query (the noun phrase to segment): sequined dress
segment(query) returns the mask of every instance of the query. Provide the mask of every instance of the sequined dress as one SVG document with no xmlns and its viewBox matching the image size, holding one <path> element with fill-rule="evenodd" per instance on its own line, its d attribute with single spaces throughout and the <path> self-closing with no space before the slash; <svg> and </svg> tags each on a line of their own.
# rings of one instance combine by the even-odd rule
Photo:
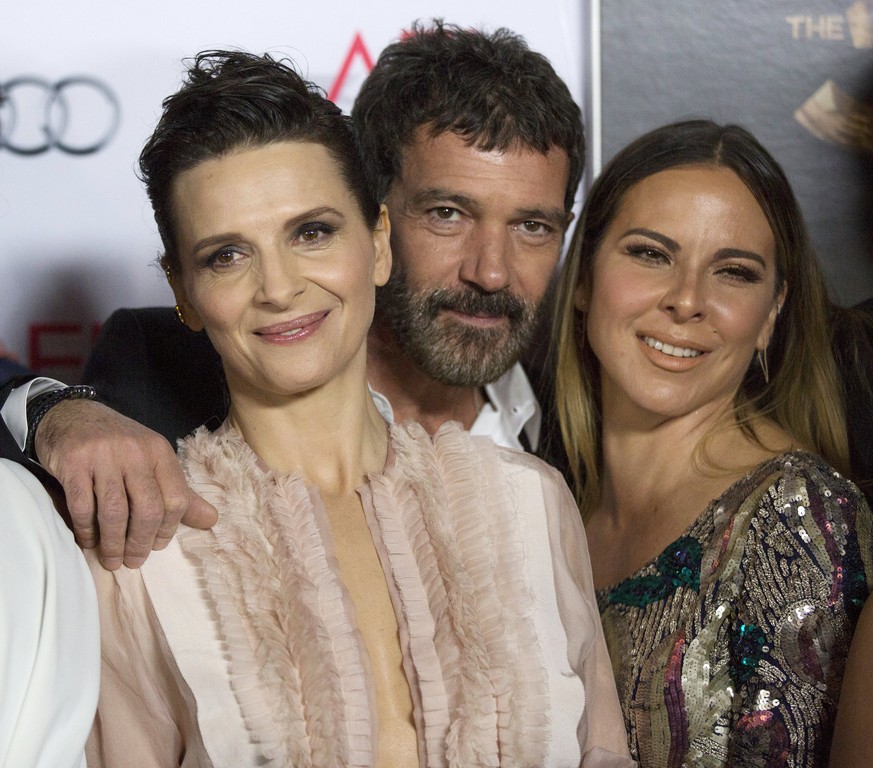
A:
<svg viewBox="0 0 873 768">
<path fill-rule="evenodd" d="M 616 586 L 598 591 L 598 600 L 633 755 L 642 768 L 796 766 L 826 766 L 844 662 L 858 613 L 869 592 L 873 575 L 873 542 L 870 510 L 857 488 L 816 456 L 797 451 L 769 460 L 742 478 L 711 504 L 680 538 L 636 573 Z"/>
</svg>

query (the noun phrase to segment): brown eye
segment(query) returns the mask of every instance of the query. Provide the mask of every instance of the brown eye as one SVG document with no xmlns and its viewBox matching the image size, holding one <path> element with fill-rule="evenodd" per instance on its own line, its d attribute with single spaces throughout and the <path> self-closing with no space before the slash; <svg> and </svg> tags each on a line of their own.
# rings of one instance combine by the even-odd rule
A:
<svg viewBox="0 0 873 768">
<path fill-rule="evenodd" d="M 533 234 L 539 234 L 547 231 L 551 228 L 541 222 L 531 220 L 521 223 L 526 232 Z"/>
<path fill-rule="evenodd" d="M 446 221 L 452 220 L 459 215 L 459 211 L 454 208 L 446 206 L 441 207 L 437 207 L 430 210 L 436 218 Z"/>
<path fill-rule="evenodd" d="M 632 245 L 627 247 L 627 253 L 631 256 L 645 262 L 649 262 L 654 264 L 664 262 L 668 260 L 668 256 L 658 249 L 646 244 L 640 244 L 638 245 Z"/>
<path fill-rule="evenodd" d="M 234 247 L 223 247 L 208 255 L 205 265 L 216 268 L 220 268 L 232 266 L 242 261 L 245 255 L 241 251 Z"/>
<path fill-rule="evenodd" d="M 306 245 L 319 244 L 336 232 L 336 228 L 323 222 L 312 222 L 302 225 L 296 232 L 295 240 Z"/>
</svg>

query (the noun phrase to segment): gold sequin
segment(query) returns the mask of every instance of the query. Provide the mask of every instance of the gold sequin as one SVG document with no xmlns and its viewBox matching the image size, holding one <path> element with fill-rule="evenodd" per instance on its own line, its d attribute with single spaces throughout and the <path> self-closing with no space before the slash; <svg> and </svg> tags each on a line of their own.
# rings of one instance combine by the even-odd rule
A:
<svg viewBox="0 0 873 768">
<path fill-rule="evenodd" d="M 621 585 L 597 593 L 633 754 L 642 768 L 796 766 L 826 765 L 842 667 L 856 618 L 873 580 L 873 524 L 870 510 L 857 488 L 816 457 L 798 451 L 767 462 L 736 483 L 706 510 L 676 543 L 697 540 L 701 550 L 699 584 L 691 578 L 657 590 L 651 585 L 669 575 L 657 557 Z M 638 605 L 627 598 L 629 583 L 652 586 Z"/>
</svg>

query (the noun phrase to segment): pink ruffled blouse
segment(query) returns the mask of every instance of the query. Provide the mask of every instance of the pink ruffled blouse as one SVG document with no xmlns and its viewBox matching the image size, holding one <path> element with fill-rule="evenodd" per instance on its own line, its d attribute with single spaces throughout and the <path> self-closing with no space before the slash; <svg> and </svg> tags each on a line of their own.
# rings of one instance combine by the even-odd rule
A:
<svg viewBox="0 0 873 768">
<path fill-rule="evenodd" d="M 167 550 L 154 553 L 142 570 L 107 572 L 91 557 L 101 610 L 103 674 L 97 719 L 88 744 L 88 766 L 228 766 L 374 766 L 378 727 L 367 653 L 334 557 L 327 515 L 317 491 L 295 476 L 280 476 L 265 468 L 236 431 L 226 425 L 214 433 L 201 429 L 181 444 L 181 456 L 192 487 L 220 510 L 219 522 L 210 531 L 183 529 Z M 574 501 L 559 474 L 532 456 L 505 449 L 446 424 L 432 439 L 419 425 L 392 426 L 388 465 L 358 489 L 396 613 L 406 676 L 411 690 L 421 766 L 471 768 L 479 766 L 632 766 L 595 601 L 584 532 Z"/>
</svg>

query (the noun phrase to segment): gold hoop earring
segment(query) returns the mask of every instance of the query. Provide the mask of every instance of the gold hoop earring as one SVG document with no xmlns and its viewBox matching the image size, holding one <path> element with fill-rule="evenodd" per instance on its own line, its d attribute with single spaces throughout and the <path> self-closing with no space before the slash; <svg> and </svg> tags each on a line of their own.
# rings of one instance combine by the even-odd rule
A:
<svg viewBox="0 0 873 768">
<path fill-rule="evenodd" d="M 769 369 L 768 364 L 766 347 L 764 350 L 757 350 L 757 359 L 763 375 L 766 384 L 769 384 Z"/>
<path fill-rule="evenodd" d="M 181 324 L 187 326 L 187 323 L 184 317 L 181 309 L 177 303 L 175 306 L 175 312 L 178 319 Z"/>
</svg>

